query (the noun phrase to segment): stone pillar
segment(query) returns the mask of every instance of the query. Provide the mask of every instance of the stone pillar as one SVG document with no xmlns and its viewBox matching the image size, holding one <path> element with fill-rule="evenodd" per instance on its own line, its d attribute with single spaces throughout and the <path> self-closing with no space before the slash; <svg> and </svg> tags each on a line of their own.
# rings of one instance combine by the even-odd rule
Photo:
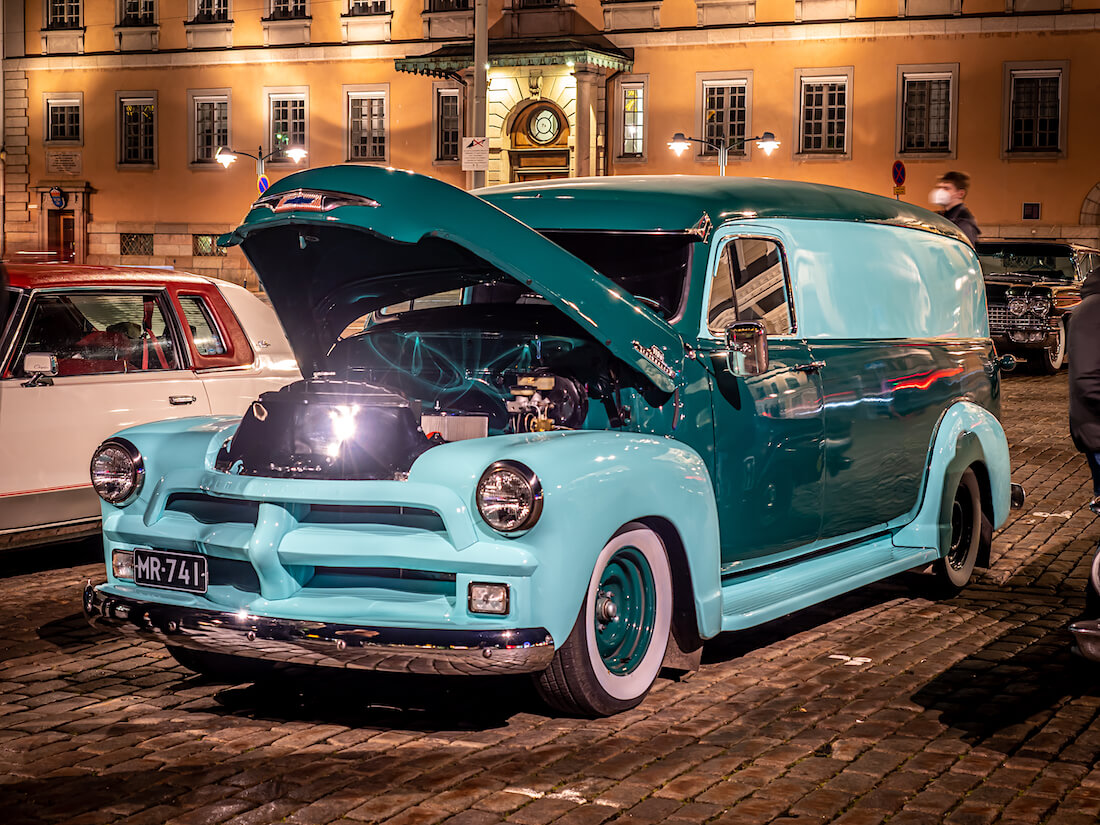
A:
<svg viewBox="0 0 1100 825">
<path fill-rule="evenodd" d="M 589 65 L 577 65 L 573 72 L 576 82 L 577 103 L 576 108 L 576 128 L 574 137 L 575 159 L 574 172 L 576 176 L 589 176 L 597 174 L 596 133 L 596 86 L 600 76 L 599 70 Z"/>
<path fill-rule="evenodd" d="M 4 128 L 3 143 L 5 156 L 3 163 L 4 207 L 4 245 L 6 253 L 19 250 L 29 250 L 39 248 L 42 242 L 38 235 L 37 223 L 32 220 L 28 209 L 30 200 L 29 188 L 28 119 L 28 80 L 26 70 L 5 70 L 3 74 L 4 96 Z"/>
</svg>

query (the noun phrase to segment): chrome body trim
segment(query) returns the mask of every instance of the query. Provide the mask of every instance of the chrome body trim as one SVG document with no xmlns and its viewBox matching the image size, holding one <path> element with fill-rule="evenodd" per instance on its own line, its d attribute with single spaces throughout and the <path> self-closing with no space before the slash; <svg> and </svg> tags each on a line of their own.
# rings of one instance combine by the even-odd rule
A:
<svg viewBox="0 0 1100 825">
<path fill-rule="evenodd" d="M 549 633 L 541 628 L 506 630 L 466 630 L 375 627 L 267 617 L 237 612 L 225 612 L 151 602 L 105 593 L 91 583 L 85 587 L 83 601 L 84 612 L 92 626 L 132 637 L 162 642 L 167 645 L 297 665 L 448 675 L 479 675 L 536 672 L 547 668 L 556 650 Z"/>
<path fill-rule="evenodd" d="M 1094 661 L 1100 661 L 1100 619 L 1076 621 L 1069 626 L 1070 632 L 1074 635 L 1078 648 L 1084 657 Z"/>
</svg>

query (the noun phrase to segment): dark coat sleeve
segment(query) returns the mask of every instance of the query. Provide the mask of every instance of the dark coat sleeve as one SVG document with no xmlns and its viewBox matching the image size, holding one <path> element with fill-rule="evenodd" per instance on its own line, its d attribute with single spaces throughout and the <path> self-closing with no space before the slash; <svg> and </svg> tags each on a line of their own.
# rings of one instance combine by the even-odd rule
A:
<svg viewBox="0 0 1100 825">
<path fill-rule="evenodd" d="M 1071 316 L 1068 341 L 1070 354 L 1070 429 L 1075 443 L 1080 450 L 1090 452 L 1100 452 L 1100 294 L 1088 296 L 1078 307 Z"/>
</svg>

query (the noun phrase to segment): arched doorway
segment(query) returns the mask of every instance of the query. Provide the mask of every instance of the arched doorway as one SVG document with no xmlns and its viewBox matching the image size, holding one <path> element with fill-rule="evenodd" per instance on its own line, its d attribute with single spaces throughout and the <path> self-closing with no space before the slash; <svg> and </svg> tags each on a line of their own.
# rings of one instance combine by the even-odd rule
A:
<svg viewBox="0 0 1100 825">
<path fill-rule="evenodd" d="M 510 141 L 509 160 L 510 171 L 509 181 L 518 182 L 570 177 L 570 151 L 568 143 L 570 132 L 568 120 L 561 108 L 548 100 L 538 100 L 529 105 L 517 114 L 513 121 L 509 134 Z"/>
</svg>

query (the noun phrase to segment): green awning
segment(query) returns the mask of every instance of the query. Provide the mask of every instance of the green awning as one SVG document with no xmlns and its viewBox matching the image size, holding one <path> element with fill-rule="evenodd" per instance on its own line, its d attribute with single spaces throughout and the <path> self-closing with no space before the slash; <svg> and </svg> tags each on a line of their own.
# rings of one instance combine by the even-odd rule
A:
<svg viewBox="0 0 1100 825">
<path fill-rule="evenodd" d="M 633 55 L 608 43 L 587 42 L 579 39 L 552 39 L 543 38 L 527 40 L 489 40 L 489 67 L 551 66 L 556 65 L 587 65 L 618 71 L 630 71 L 633 66 Z M 424 55 L 396 58 L 395 65 L 396 71 L 447 78 L 473 66 L 473 43 L 446 45 Z"/>
</svg>

